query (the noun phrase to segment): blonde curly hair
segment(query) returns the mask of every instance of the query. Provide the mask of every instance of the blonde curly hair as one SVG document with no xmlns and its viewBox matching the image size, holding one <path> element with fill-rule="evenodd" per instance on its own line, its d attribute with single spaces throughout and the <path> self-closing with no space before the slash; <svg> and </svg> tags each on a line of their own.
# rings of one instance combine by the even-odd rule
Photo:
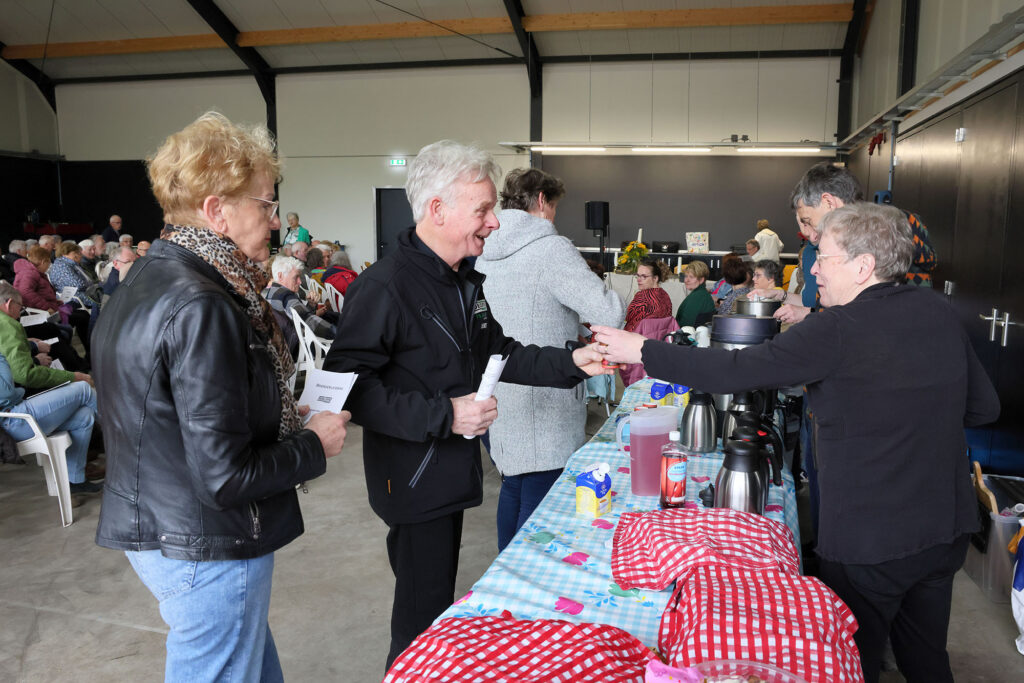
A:
<svg viewBox="0 0 1024 683">
<path fill-rule="evenodd" d="M 221 113 L 211 111 L 204 114 L 180 131 L 169 136 L 155 153 L 145 160 L 153 192 L 164 213 L 165 222 L 175 224 L 190 224 L 195 222 L 197 214 L 207 196 L 243 197 L 257 176 L 266 175 L 279 182 L 281 166 L 276 154 L 274 139 L 265 125 L 236 125 Z"/>
</svg>

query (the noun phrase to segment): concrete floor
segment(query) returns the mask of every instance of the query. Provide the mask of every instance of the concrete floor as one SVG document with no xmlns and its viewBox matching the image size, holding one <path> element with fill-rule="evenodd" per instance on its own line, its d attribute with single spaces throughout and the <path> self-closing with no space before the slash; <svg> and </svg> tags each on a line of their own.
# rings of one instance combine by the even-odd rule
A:
<svg viewBox="0 0 1024 683">
<path fill-rule="evenodd" d="M 136 578 L 123 554 L 96 546 L 93 541 L 99 508 L 99 496 L 74 509 L 75 523 L 67 529 L 61 528 L 56 500 L 47 496 L 41 467 L 1 465 L 0 474 L 0 681 L 161 681 L 163 670 L 165 629 L 155 600 Z M 388 647 L 393 580 L 384 547 L 385 526 L 367 506 L 362 470 L 360 429 L 352 426 L 344 452 L 329 462 L 327 475 L 309 484 L 309 493 L 301 496 L 307 533 L 277 554 L 270 622 L 288 681 L 379 682 Z M 1012 645 L 1016 633 L 1009 606 L 991 603 L 961 571 L 955 585 L 949 649 L 957 681 L 1024 682 L 1024 659 Z M 496 556 L 494 520 L 500 478 L 486 460 L 484 504 L 466 514 L 457 596 L 468 590 Z M 590 432 L 604 421 L 604 409 L 591 405 Z M 881 679 L 887 683 L 904 680 L 890 672 Z"/>
</svg>

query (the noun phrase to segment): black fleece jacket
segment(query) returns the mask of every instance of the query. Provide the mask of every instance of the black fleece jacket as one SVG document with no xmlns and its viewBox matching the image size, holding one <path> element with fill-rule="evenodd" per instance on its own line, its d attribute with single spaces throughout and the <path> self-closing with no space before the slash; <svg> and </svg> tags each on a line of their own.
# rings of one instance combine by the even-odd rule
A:
<svg viewBox="0 0 1024 683">
<path fill-rule="evenodd" d="M 815 453 L 820 489 L 820 523 L 817 553 L 827 560 L 855 564 L 875 564 L 909 555 L 979 529 L 976 503 L 969 475 L 964 427 L 992 422 L 999 415 L 999 400 L 952 308 L 930 289 L 882 282 L 861 292 L 851 303 L 815 313 L 769 342 L 739 350 L 689 348 L 648 341 L 643 346 L 642 360 L 650 375 L 717 393 L 805 384 L 815 415 Z"/>
<path fill-rule="evenodd" d="M 456 271 L 428 249 L 411 229 L 399 235 L 398 248 L 365 271 L 348 287 L 335 341 L 324 362 L 324 370 L 359 373 L 346 407 L 363 429 L 363 454 L 369 501 L 374 511 L 388 524 L 426 521 L 480 504 L 482 497 L 480 450 L 477 439 L 466 439 L 451 431 L 453 411 L 450 399 L 475 392 L 490 355 L 498 354 L 509 357 L 501 379 L 510 383 L 568 388 L 576 385 L 587 376 L 573 364 L 570 351 L 549 347 L 525 346 L 506 336 L 492 315 L 481 288 L 485 278 L 464 260 Z"/>
</svg>

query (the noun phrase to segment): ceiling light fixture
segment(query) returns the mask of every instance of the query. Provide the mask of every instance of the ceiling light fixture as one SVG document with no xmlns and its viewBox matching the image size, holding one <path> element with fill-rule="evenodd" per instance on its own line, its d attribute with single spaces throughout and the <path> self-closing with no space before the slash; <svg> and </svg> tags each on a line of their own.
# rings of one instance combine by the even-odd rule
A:
<svg viewBox="0 0 1024 683">
<path fill-rule="evenodd" d="M 736 151 L 742 153 L 803 153 L 812 154 L 821 152 L 820 147 L 737 147 Z"/>
<path fill-rule="evenodd" d="M 631 147 L 633 153 L 654 153 L 677 154 L 704 153 L 709 153 L 713 150 L 709 147 Z"/>
<path fill-rule="evenodd" d="M 606 147 L 586 147 L 582 146 L 578 147 L 570 146 L 530 146 L 531 151 L 546 153 L 567 153 L 590 152 L 602 152 L 606 151 Z"/>
</svg>

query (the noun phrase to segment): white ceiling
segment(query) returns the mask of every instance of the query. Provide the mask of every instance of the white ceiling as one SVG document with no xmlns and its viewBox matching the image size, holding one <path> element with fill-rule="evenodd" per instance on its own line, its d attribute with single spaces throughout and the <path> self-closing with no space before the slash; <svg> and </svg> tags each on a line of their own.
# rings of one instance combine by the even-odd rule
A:
<svg viewBox="0 0 1024 683">
<path fill-rule="evenodd" d="M 8 46 L 173 37 L 214 33 L 185 0 L 0 0 L 0 41 Z M 841 49 L 846 31 L 846 23 L 801 23 L 776 25 L 541 32 L 531 33 L 541 57 L 574 58 L 603 55 L 634 55 L 670 53 Z M 377 0 L 214 0 L 216 4 L 240 32 L 409 22 L 507 17 L 503 0 L 386 0 L 386 4 Z M 515 33 L 488 35 L 428 37 L 269 46 L 255 48 L 273 69 L 295 69 L 392 63 L 523 57 Z M 64 79 L 192 73 L 246 69 L 240 59 L 228 48 L 134 54 L 34 59 L 27 60 L 51 79 Z M 851 5 L 850 0 L 523 0 L 525 15 L 654 10 L 674 10 L 822 4 Z"/>
</svg>

